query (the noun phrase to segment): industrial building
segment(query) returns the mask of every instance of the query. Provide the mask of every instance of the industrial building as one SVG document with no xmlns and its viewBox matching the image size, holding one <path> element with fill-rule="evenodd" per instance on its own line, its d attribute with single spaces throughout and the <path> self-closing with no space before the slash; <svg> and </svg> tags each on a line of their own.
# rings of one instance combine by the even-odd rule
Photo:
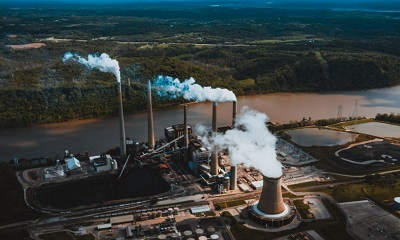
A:
<svg viewBox="0 0 400 240">
<path fill-rule="evenodd" d="M 111 155 L 107 154 L 104 155 L 97 156 L 93 156 L 89 157 L 90 164 L 91 163 L 94 167 L 96 172 L 107 171 L 119 169 L 117 163 L 115 159 L 112 159 Z"/>
<path fill-rule="evenodd" d="M 81 165 L 79 160 L 77 159 L 71 154 L 70 158 L 69 159 L 65 159 L 66 165 L 66 171 L 69 172 L 73 170 L 76 170 L 81 169 Z"/>
</svg>

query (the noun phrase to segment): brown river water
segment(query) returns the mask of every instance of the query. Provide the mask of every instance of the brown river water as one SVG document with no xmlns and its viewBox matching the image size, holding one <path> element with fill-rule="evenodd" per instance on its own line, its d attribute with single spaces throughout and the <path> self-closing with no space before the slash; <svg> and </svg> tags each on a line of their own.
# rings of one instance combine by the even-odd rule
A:
<svg viewBox="0 0 400 240">
<path fill-rule="evenodd" d="M 295 120 L 300 121 L 303 117 L 316 119 L 337 117 L 339 105 L 342 105 L 342 117 L 352 116 L 355 108 L 355 102 L 358 101 L 357 110 L 358 116 L 373 117 L 378 113 L 400 113 L 400 86 L 397 87 L 359 91 L 320 93 L 279 93 L 238 97 L 238 112 L 244 106 L 266 113 L 272 122 L 284 123 Z M 109 118 L 82 120 L 10 129 L 2 129 L 0 135 L 0 161 L 10 160 L 16 157 L 21 158 L 27 158 L 56 156 L 56 152 L 62 153 L 67 149 L 71 149 L 75 153 L 88 151 L 90 155 L 96 155 L 119 145 L 119 122 L 117 116 Z M 155 138 L 162 138 L 164 127 L 183 122 L 183 107 L 177 107 L 173 109 L 154 111 L 154 120 Z M 147 141 L 147 113 L 138 113 L 125 116 L 126 136 L 139 141 Z M 212 103 L 208 102 L 194 103 L 188 105 L 188 123 L 193 126 L 200 124 L 211 126 Z M 225 126 L 230 125 L 232 120 L 232 103 L 218 103 L 218 126 Z"/>
</svg>

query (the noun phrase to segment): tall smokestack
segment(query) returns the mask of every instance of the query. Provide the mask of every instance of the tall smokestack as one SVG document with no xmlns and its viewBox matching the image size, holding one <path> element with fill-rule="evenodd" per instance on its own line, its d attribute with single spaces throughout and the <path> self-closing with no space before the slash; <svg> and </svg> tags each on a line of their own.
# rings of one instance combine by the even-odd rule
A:
<svg viewBox="0 0 400 240">
<path fill-rule="evenodd" d="M 148 149 L 154 149 L 154 129 L 153 124 L 154 126 L 153 120 L 152 101 L 151 88 L 151 84 L 150 79 L 147 84 L 148 100 Z"/>
<path fill-rule="evenodd" d="M 184 147 L 186 147 L 186 149 L 184 151 L 184 161 L 187 162 L 188 162 L 188 153 L 189 155 L 188 149 L 189 139 L 188 135 L 188 131 L 187 114 L 187 105 L 184 105 Z"/>
<path fill-rule="evenodd" d="M 230 172 L 230 190 L 236 190 L 237 186 L 237 166 L 235 166 L 231 165 Z"/>
<path fill-rule="evenodd" d="M 235 119 L 237 114 L 237 103 L 238 102 L 234 101 L 231 103 L 233 104 L 232 107 L 233 105 L 232 118 L 232 125 L 233 127 L 235 123 Z"/>
<path fill-rule="evenodd" d="M 125 135 L 124 118 L 123 112 L 122 95 L 121 82 L 118 82 L 118 89 L 119 107 L 119 111 L 120 129 L 120 154 L 121 156 L 125 156 L 126 154 L 126 145 L 125 143 L 126 139 Z"/>
<path fill-rule="evenodd" d="M 236 190 L 237 186 L 237 167 L 238 166 L 231 164 L 230 173 L 230 190 Z M 232 127 L 234 126 L 235 122 L 235 120 L 237 112 L 237 103 L 238 102 L 234 101 L 232 103 L 233 108 L 232 111 Z"/>
<path fill-rule="evenodd" d="M 260 211 L 266 214 L 280 214 L 284 212 L 285 210 L 284 202 L 282 197 L 281 186 L 282 177 L 276 178 L 271 178 L 264 176 L 263 179 L 263 187 L 262 191 L 257 207 Z"/>
<path fill-rule="evenodd" d="M 218 150 L 216 145 L 211 153 L 211 161 L 210 174 L 213 175 L 217 175 L 218 173 Z M 215 134 L 217 131 L 217 103 L 213 101 L 212 106 L 213 106 L 212 111 L 212 129 Z"/>
</svg>

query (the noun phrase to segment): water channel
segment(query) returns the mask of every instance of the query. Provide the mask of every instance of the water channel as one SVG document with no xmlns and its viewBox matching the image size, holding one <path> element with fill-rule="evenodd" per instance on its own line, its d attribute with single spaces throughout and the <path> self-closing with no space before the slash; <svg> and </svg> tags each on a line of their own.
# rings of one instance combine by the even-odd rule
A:
<svg viewBox="0 0 400 240">
<path fill-rule="evenodd" d="M 390 88 L 376 89 L 364 91 L 333 92 L 323 93 L 279 93 L 238 97 L 238 109 L 244 106 L 266 113 L 272 122 L 284 123 L 295 120 L 299 121 L 304 117 L 313 119 L 334 118 L 338 115 L 339 104 L 342 106 L 342 117 L 348 117 L 353 115 L 357 99 L 357 116 L 375 117 L 377 113 L 400 112 L 400 86 Z M 56 156 L 56 152 L 63 153 L 65 149 L 71 149 L 74 153 L 88 151 L 90 155 L 96 155 L 104 151 L 119 145 L 119 124 L 117 116 L 108 118 L 83 120 L 11 129 L 2 129 L 0 136 L 0 161 L 10 160 L 16 157 L 25 158 Z M 162 137 L 164 128 L 171 125 L 183 122 L 183 107 L 179 107 L 171 109 L 154 111 L 155 139 Z M 147 135 L 147 113 L 138 113 L 125 116 L 126 136 L 139 141 L 146 141 Z M 211 102 L 204 103 L 193 103 L 188 105 L 188 122 L 193 126 L 200 124 L 211 126 Z M 218 126 L 224 126 L 231 124 L 232 107 L 231 103 L 218 103 Z"/>
</svg>

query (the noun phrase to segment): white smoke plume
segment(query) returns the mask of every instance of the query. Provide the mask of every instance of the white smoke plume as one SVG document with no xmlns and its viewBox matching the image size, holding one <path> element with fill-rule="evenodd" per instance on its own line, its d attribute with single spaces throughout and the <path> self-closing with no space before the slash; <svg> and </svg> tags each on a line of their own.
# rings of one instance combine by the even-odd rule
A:
<svg viewBox="0 0 400 240">
<path fill-rule="evenodd" d="M 195 129 L 203 138 L 202 140 L 205 145 L 212 148 L 227 149 L 229 153 L 232 165 L 235 165 L 243 163 L 246 168 L 251 166 L 257 169 L 265 176 L 272 178 L 278 178 L 282 176 L 282 166 L 276 157 L 275 145 L 277 139 L 268 129 L 266 125 L 268 118 L 265 114 L 252 110 L 247 107 L 243 107 L 236 118 L 234 127 L 232 130 L 228 130 L 225 134 L 218 133 L 211 136 L 207 136 L 207 130 L 203 127 L 199 127 Z"/>
<path fill-rule="evenodd" d="M 71 59 L 84 65 L 90 68 L 93 68 L 98 69 L 103 72 L 108 72 L 114 74 L 119 84 L 121 82 L 120 69 L 118 61 L 114 59 L 111 59 L 108 54 L 104 53 L 103 53 L 99 56 L 98 56 L 94 54 L 93 55 L 89 54 L 87 60 L 83 58 L 77 54 L 73 54 L 69 52 L 66 52 L 63 58 L 63 62 L 65 62 Z"/>
<path fill-rule="evenodd" d="M 215 102 L 221 102 L 236 101 L 236 97 L 233 92 L 226 89 L 206 87 L 202 87 L 201 85 L 195 83 L 195 79 L 193 78 L 187 79 L 182 82 L 179 79 L 160 75 L 153 82 L 153 87 L 157 89 L 157 94 L 160 96 L 173 98 L 182 97 L 187 100 L 194 100 L 198 102 L 208 101 Z"/>
</svg>

